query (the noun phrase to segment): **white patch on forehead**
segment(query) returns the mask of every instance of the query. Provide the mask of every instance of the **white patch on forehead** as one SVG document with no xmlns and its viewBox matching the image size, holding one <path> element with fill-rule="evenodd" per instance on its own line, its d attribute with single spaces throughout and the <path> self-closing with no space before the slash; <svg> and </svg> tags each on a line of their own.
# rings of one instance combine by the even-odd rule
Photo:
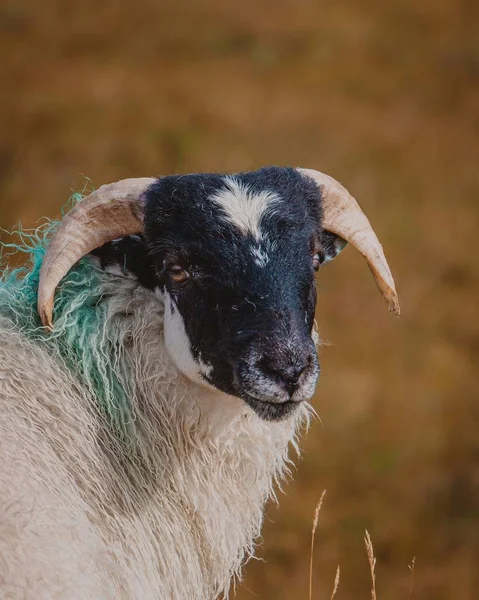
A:
<svg viewBox="0 0 479 600">
<path fill-rule="evenodd" d="M 211 196 L 211 200 L 220 206 L 224 211 L 226 220 L 235 226 L 244 234 L 251 234 L 258 242 L 262 240 L 262 235 L 260 227 L 261 219 L 274 205 L 280 201 L 280 197 L 276 193 L 269 190 L 265 190 L 258 192 L 252 192 L 249 187 L 243 184 L 234 177 L 230 176 L 224 178 L 226 185 L 226 189 L 221 190 Z"/>
<path fill-rule="evenodd" d="M 185 327 L 183 319 L 177 307 L 169 294 L 165 290 L 164 297 L 164 308 L 165 306 L 164 327 L 165 345 L 177 368 L 189 379 L 201 385 L 213 389 L 217 390 L 207 382 L 204 377 L 209 375 L 213 366 L 195 360 L 191 351 L 191 345 Z"/>
</svg>

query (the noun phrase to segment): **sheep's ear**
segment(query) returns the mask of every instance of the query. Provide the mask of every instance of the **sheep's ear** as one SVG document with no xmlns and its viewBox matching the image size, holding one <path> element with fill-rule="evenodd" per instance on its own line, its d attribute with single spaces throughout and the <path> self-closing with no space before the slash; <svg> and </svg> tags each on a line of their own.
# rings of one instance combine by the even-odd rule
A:
<svg viewBox="0 0 479 600">
<path fill-rule="evenodd" d="M 338 256 L 348 243 L 348 242 L 338 235 L 326 230 L 323 230 L 322 239 L 322 243 L 324 255 L 324 259 L 323 264 L 329 262 Z"/>
</svg>

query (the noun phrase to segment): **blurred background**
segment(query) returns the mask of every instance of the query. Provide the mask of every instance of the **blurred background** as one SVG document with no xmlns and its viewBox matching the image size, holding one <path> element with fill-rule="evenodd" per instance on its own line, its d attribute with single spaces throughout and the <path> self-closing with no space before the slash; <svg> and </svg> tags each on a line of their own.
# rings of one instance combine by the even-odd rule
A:
<svg viewBox="0 0 479 600">
<path fill-rule="evenodd" d="M 342 565 L 338 600 L 369 599 L 369 572 L 363 544 L 364 528 L 370 531 L 377 556 L 377 599 L 408 599 L 411 562 L 416 557 L 413 598 L 466 600 L 479 598 L 479 321 L 478 317 L 479 265 L 473 245 L 479 234 L 479 2 L 472 0 L 274 0 L 210 1 L 160 0 L 112 1 L 16 0 L 0 4 L 0 227 L 11 228 L 19 221 L 31 228 L 42 215 L 56 216 L 72 191 L 82 191 L 88 177 L 95 186 L 126 177 L 200 171 L 241 171 L 269 164 L 315 167 L 337 178 L 358 198 L 382 241 L 401 295 L 402 318 L 389 316 L 362 259 L 351 248 L 320 273 L 317 319 L 326 344 L 322 350 L 322 375 L 314 403 L 320 417 L 303 441 L 304 453 L 277 506 L 271 505 L 258 554 L 263 560 L 249 563 L 237 599 L 307 599 L 311 524 L 315 506 L 323 488 L 327 490 L 319 521 L 314 567 L 314 599 L 330 598 L 336 565 Z"/>
</svg>

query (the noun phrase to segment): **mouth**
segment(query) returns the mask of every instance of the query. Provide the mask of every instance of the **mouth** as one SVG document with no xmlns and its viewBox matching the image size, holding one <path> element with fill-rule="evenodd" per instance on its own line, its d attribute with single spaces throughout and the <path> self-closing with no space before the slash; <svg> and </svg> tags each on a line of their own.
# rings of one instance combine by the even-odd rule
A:
<svg viewBox="0 0 479 600">
<path fill-rule="evenodd" d="M 311 400 L 314 392 L 320 371 L 319 362 L 315 359 L 301 377 L 295 390 L 286 390 L 283 383 L 268 373 L 264 373 L 255 363 L 252 368 L 251 361 L 241 363 L 239 368 L 227 363 L 224 369 L 217 368 L 204 378 L 210 385 L 242 400 L 261 419 L 271 422 L 278 422 L 286 419 L 295 413 L 303 402 Z"/>
<path fill-rule="evenodd" d="M 242 399 L 258 416 L 264 420 L 273 422 L 283 420 L 292 415 L 304 401 L 309 401 L 314 393 L 319 374 L 319 365 L 316 361 L 308 371 L 303 374 L 300 384 L 294 392 L 287 391 L 276 381 L 269 376 L 265 377 L 263 373 L 253 371 L 253 377 L 250 371 L 235 381 L 236 395 Z"/>
</svg>

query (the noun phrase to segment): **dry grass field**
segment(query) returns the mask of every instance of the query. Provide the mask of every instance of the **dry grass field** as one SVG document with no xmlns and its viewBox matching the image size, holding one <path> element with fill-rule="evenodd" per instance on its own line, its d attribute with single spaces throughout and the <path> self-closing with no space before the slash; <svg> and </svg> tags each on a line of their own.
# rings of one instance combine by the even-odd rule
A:
<svg viewBox="0 0 479 600">
<path fill-rule="evenodd" d="M 320 417 L 303 441 L 304 453 L 293 479 L 269 511 L 258 560 L 249 564 L 237 599 L 296 600 L 308 597 L 310 534 L 314 508 L 323 488 L 327 489 L 316 534 L 313 599 L 330 599 L 337 564 L 342 565 L 338 600 L 365 600 L 370 597 L 369 569 L 363 541 L 364 529 L 369 529 L 377 556 L 377 600 L 408 600 L 411 559 L 416 556 L 413 600 L 474 600 L 479 595 L 479 262 L 474 240 L 479 241 L 479 4 L 473 0 L 328 0 L 222 1 L 150 0 L 124 1 L 8 0 L 0 4 L 0 227 L 10 228 L 19 221 L 30 227 L 43 215 L 56 216 L 72 190 L 81 190 L 88 176 L 95 186 L 124 177 L 198 171 L 240 171 L 273 163 L 319 168 L 343 182 L 359 200 L 380 235 L 403 301 L 400 320 L 388 315 L 365 265 L 351 248 L 320 273 L 317 319 L 324 341 L 321 378 L 314 404 Z"/>
</svg>

